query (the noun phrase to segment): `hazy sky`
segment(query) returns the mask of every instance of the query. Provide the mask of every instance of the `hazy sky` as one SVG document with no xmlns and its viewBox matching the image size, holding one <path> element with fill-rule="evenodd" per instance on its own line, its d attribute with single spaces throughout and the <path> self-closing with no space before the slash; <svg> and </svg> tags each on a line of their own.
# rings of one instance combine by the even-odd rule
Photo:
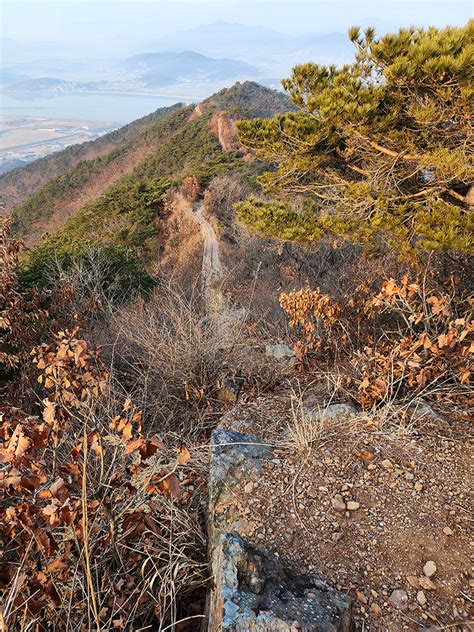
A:
<svg viewBox="0 0 474 632">
<path fill-rule="evenodd" d="M 464 24 L 471 16 L 471 2 L 467 0 L 445 0 L 441 2 L 430 0 L 355 0 L 349 1 L 329 0 L 253 0 L 249 2 L 238 2 L 231 0 L 216 0 L 210 3 L 199 0 L 177 0 L 170 2 L 159 0 L 100 0 L 96 2 L 77 0 L 5 0 L 1 3 L 2 19 L 2 36 L 22 41 L 52 41 L 75 47 L 82 46 L 85 55 L 130 52 L 146 43 L 156 41 L 161 35 L 220 20 L 255 26 L 260 25 L 283 32 L 293 34 L 344 31 L 351 25 L 373 23 L 381 29 L 388 30 L 404 25 L 414 24 L 443 26 L 447 24 Z"/>
</svg>

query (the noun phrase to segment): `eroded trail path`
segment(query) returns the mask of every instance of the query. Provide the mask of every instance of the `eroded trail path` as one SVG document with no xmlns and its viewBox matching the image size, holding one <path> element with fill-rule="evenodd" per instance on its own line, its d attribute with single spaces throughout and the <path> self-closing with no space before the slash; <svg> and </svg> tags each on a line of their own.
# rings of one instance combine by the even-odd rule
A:
<svg viewBox="0 0 474 632">
<path fill-rule="evenodd" d="M 194 208 L 194 214 L 200 227 L 203 243 L 202 281 L 205 286 L 208 286 L 222 277 L 222 267 L 219 254 L 219 242 L 215 231 L 211 224 L 206 218 L 203 213 L 204 206 L 204 202 L 199 202 Z"/>
<path fill-rule="evenodd" d="M 205 204 L 201 201 L 196 203 L 193 207 L 194 216 L 199 225 L 203 244 L 202 273 L 201 271 L 202 284 L 207 303 L 208 311 L 212 318 L 221 324 L 226 318 L 227 310 L 225 307 L 225 302 L 220 284 L 224 272 L 220 257 L 219 248 L 219 241 L 216 233 L 212 225 L 204 214 Z"/>
</svg>

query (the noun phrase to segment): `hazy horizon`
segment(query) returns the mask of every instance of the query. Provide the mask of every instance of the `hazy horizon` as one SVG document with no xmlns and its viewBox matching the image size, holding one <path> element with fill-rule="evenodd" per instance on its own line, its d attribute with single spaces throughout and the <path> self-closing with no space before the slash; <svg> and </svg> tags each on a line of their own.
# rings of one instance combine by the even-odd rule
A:
<svg viewBox="0 0 474 632">
<path fill-rule="evenodd" d="M 471 14 L 471 3 L 463 0 L 446 0 L 442 2 L 431 2 L 427 0 L 367 1 L 355 3 L 342 0 L 334 2 L 309 0 L 271 2 L 272 10 L 268 11 L 268 0 L 249 2 L 214 2 L 188 1 L 163 2 L 156 0 L 133 2 L 126 0 L 102 0 L 98 2 L 75 0 L 47 1 L 40 0 L 10 1 L 2 3 L 2 36 L 23 43 L 47 42 L 64 45 L 64 56 L 105 56 L 128 55 L 145 50 L 151 50 L 160 38 L 218 21 L 242 24 L 246 26 L 261 27 L 290 35 L 316 34 L 346 31 L 352 24 L 373 25 L 379 30 L 386 31 L 413 24 L 423 26 L 433 25 L 441 27 L 448 24 L 457 25 L 467 22 Z"/>
</svg>

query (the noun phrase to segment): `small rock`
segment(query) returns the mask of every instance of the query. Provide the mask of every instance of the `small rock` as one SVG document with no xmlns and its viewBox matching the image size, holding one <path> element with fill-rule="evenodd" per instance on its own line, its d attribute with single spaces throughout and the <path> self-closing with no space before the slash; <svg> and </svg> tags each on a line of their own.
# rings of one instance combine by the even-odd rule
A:
<svg viewBox="0 0 474 632">
<path fill-rule="evenodd" d="M 419 420 L 421 419 L 425 420 L 429 419 L 436 422 L 440 423 L 445 422 L 444 418 L 436 412 L 433 409 L 429 404 L 420 400 L 420 401 L 412 403 L 409 407 L 409 410 L 411 410 L 415 419 Z"/>
<path fill-rule="evenodd" d="M 338 494 L 333 498 L 331 500 L 331 504 L 333 508 L 337 511 L 345 511 L 346 509 L 346 505 L 343 498 L 340 494 Z"/>
<path fill-rule="evenodd" d="M 425 594 L 421 589 L 420 591 L 418 591 L 416 598 L 419 605 L 422 606 L 426 605 L 427 601 Z"/>
<path fill-rule="evenodd" d="M 450 527 L 447 526 L 443 528 L 443 533 L 448 536 L 454 535 L 452 534 L 454 533 L 453 531 Z"/>
<path fill-rule="evenodd" d="M 426 590 L 435 590 L 436 586 L 432 580 L 427 577 L 424 576 L 419 578 L 419 583 L 420 587 Z"/>
<path fill-rule="evenodd" d="M 393 607 L 399 610 L 404 611 L 408 608 L 408 595 L 406 591 L 397 589 L 390 594 L 389 601 Z"/>
<path fill-rule="evenodd" d="M 295 353 L 293 348 L 286 344 L 280 344 L 272 344 L 266 345 L 265 350 L 266 355 L 273 358 L 277 360 L 286 360 L 295 358 Z"/>
<path fill-rule="evenodd" d="M 252 492 L 253 488 L 253 482 L 248 482 L 244 487 L 244 492 L 247 494 Z"/>
<path fill-rule="evenodd" d="M 388 459 L 384 459 L 381 463 L 381 464 L 384 468 L 389 469 L 394 467 L 392 461 Z"/>
<path fill-rule="evenodd" d="M 407 580 L 409 584 L 412 588 L 417 589 L 420 587 L 420 583 L 417 577 L 409 575 L 408 577 L 407 575 Z"/>
<path fill-rule="evenodd" d="M 415 491 L 420 492 L 421 490 L 422 492 L 423 486 L 420 482 L 416 482 L 414 485 L 414 487 Z"/>
<path fill-rule="evenodd" d="M 360 508 L 360 503 L 359 503 L 355 501 L 348 501 L 347 504 L 347 509 L 350 511 L 354 511 Z"/>
<path fill-rule="evenodd" d="M 339 404 L 332 404 L 323 409 L 319 406 L 314 406 L 314 403 L 308 402 L 303 405 L 303 409 L 306 417 L 309 421 L 313 422 L 332 419 L 338 419 L 352 416 L 357 413 L 356 409 L 351 403 Z"/>
<path fill-rule="evenodd" d="M 429 578 L 433 576 L 436 573 L 437 569 L 435 562 L 431 560 L 428 560 L 423 567 L 423 572 L 425 576 Z"/>
<path fill-rule="evenodd" d="M 368 599 L 367 598 L 362 592 L 358 591 L 355 592 L 357 600 L 361 603 L 366 604 L 368 603 Z"/>
<path fill-rule="evenodd" d="M 373 615 L 378 617 L 379 616 L 381 615 L 381 609 L 379 605 L 375 603 L 372 603 L 370 608 Z"/>
</svg>

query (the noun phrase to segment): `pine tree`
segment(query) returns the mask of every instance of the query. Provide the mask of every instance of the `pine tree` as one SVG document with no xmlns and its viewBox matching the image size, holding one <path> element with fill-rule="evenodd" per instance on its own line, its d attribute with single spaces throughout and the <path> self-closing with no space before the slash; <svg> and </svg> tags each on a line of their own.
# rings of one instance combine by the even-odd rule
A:
<svg viewBox="0 0 474 632">
<path fill-rule="evenodd" d="M 474 20 L 464 27 L 426 30 L 410 28 L 377 39 L 373 29 L 368 28 L 362 36 L 358 27 L 350 29 L 349 36 L 356 48 L 355 63 L 338 68 L 309 63 L 295 67 L 291 77 L 282 83 L 298 110 L 266 119 L 239 122 L 239 134 L 242 143 L 275 167 L 260 178 L 265 193 L 280 198 L 278 202 L 267 203 L 253 198 L 237 206 L 241 220 L 263 233 L 289 240 L 311 241 L 328 232 L 360 242 L 384 244 L 406 252 L 425 250 L 472 252 L 473 188 L 473 168 Z M 303 212 L 294 209 L 294 199 L 304 196 Z"/>
</svg>

